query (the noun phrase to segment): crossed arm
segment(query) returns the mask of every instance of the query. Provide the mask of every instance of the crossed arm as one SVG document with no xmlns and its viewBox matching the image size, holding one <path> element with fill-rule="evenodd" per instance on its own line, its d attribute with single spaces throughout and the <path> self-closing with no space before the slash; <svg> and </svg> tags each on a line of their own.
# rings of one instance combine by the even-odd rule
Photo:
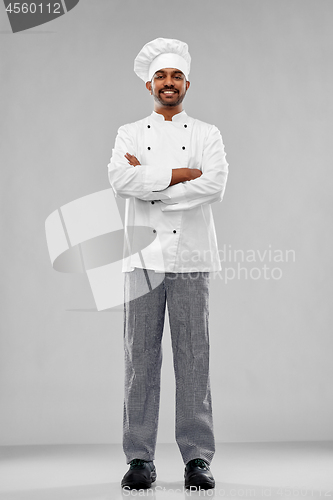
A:
<svg viewBox="0 0 333 500">
<path fill-rule="evenodd" d="M 181 182 L 189 181 L 197 178 L 201 176 L 202 174 L 201 170 L 197 169 L 183 168 L 177 169 L 172 169 L 172 175 L 171 180 L 169 186 L 177 184 Z M 124 155 L 130 165 L 135 166 L 141 165 L 138 159 L 133 155 L 127 153 Z"/>
<path fill-rule="evenodd" d="M 204 204 L 208 204 L 222 200 L 228 175 L 228 164 L 225 158 L 224 147 L 220 133 L 217 128 L 213 126 L 206 138 L 200 159 L 200 169 L 194 168 L 158 169 L 153 165 L 142 165 L 137 157 L 128 151 L 134 152 L 136 148 L 130 132 L 124 126 L 119 129 L 111 159 L 108 168 L 109 180 L 116 196 L 120 196 L 125 198 L 134 197 L 144 201 L 161 200 L 161 211 L 169 211 L 188 210 Z"/>
</svg>

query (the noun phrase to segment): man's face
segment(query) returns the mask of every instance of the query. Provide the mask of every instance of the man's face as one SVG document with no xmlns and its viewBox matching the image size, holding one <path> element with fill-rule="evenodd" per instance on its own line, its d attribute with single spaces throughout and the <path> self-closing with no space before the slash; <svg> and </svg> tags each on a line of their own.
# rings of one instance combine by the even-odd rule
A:
<svg viewBox="0 0 333 500">
<path fill-rule="evenodd" d="M 146 87 L 152 94 L 154 98 L 160 105 L 168 107 L 173 107 L 182 103 L 190 84 L 186 79 L 182 72 L 174 68 L 166 68 L 158 71 L 153 75 L 151 82 L 147 82 Z"/>
</svg>

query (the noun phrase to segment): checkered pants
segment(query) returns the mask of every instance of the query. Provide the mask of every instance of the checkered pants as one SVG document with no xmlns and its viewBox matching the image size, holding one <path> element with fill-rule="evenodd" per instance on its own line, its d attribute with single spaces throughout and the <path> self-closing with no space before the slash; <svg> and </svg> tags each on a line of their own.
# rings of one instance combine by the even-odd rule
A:
<svg viewBox="0 0 333 500">
<path fill-rule="evenodd" d="M 160 394 L 160 377 L 162 358 L 162 349 L 161 344 L 164 325 L 165 307 L 167 302 L 171 335 L 176 386 L 176 440 L 185 464 L 195 458 L 203 458 L 210 464 L 215 451 L 209 371 L 209 329 L 208 325 L 209 307 L 209 272 L 160 274 L 153 271 L 136 268 L 134 271 L 125 273 L 124 329 L 125 373 L 125 386 L 123 432 L 123 449 L 128 463 L 133 459 L 154 460 L 157 434 Z"/>
</svg>

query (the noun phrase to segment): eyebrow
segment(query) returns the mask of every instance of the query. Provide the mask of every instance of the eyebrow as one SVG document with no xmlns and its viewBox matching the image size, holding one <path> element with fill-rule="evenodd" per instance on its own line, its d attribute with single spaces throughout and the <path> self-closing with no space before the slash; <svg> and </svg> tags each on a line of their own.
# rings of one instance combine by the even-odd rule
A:
<svg viewBox="0 0 333 500">
<path fill-rule="evenodd" d="M 166 72 L 162 70 L 157 70 L 155 74 L 166 74 Z M 183 75 L 183 74 L 180 70 L 176 70 L 171 73 L 173 74 L 178 74 Z"/>
</svg>

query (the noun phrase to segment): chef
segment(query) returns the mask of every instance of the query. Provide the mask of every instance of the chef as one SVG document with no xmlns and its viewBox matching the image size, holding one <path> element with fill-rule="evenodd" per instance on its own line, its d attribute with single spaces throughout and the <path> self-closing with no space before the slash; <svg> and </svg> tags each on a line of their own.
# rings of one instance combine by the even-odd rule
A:
<svg viewBox="0 0 333 500">
<path fill-rule="evenodd" d="M 211 204 L 223 199 L 228 173 L 228 166 L 221 135 L 217 127 L 188 116 L 183 109 L 183 101 L 190 86 L 189 77 L 191 59 L 187 44 L 175 39 L 157 38 L 144 46 L 135 59 L 134 71 L 144 82 L 153 99 L 154 109 L 148 117 L 119 128 L 108 169 L 109 180 L 116 197 L 126 198 L 125 225 L 125 252 L 123 262 L 125 277 L 124 336 L 125 362 L 125 386 L 123 432 L 123 448 L 129 468 L 122 481 L 123 488 L 137 489 L 149 488 L 156 479 L 155 452 L 158 423 L 162 353 L 161 345 L 166 305 L 168 305 L 176 385 L 176 439 L 185 467 L 185 488 L 214 488 L 215 482 L 209 467 L 215 452 L 209 370 L 209 328 L 208 323 L 209 277 L 211 272 L 221 270 Z"/>
</svg>

